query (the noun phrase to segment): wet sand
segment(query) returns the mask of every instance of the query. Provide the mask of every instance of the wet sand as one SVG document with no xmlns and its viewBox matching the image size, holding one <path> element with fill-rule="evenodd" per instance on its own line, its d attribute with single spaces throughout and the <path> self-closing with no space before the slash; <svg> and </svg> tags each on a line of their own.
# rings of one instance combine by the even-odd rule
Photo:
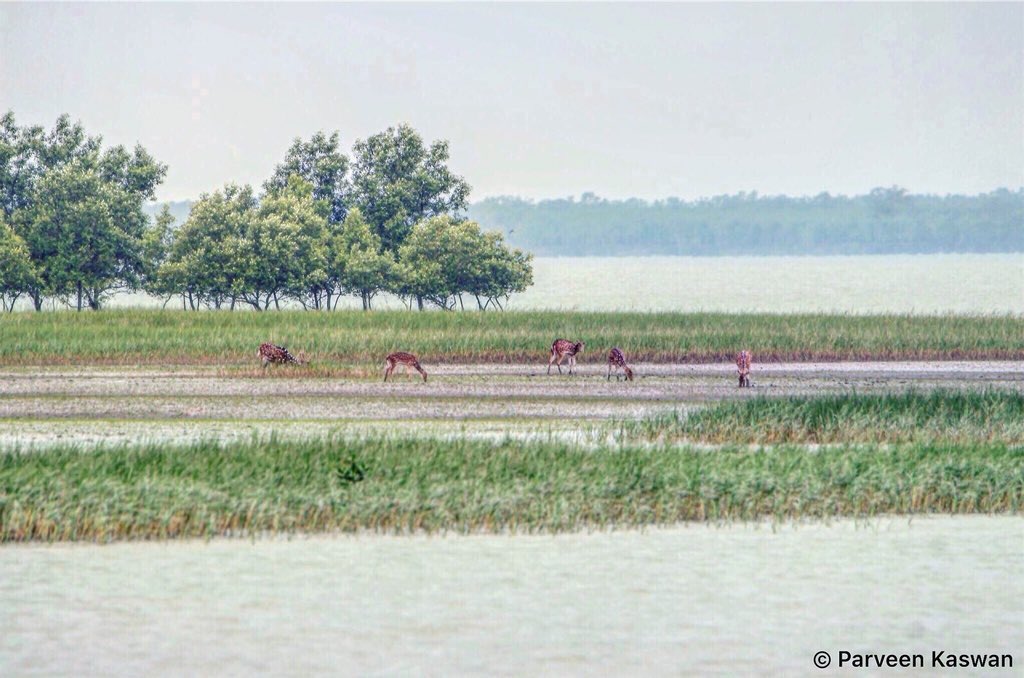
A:
<svg viewBox="0 0 1024 678">
<path fill-rule="evenodd" d="M 427 383 L 402 375 L 391 381 L 304 376 L 300 368 L 280 368 L 270 376 L 222 375 L 212 369 L 38 368 L 6 368 L 0 371 L 0 446 L 69 442 L 194 440 L 200 438 L 245 438 L 253 435 L 316 436 L 334 432 L 384 432 L 499 435 L 503 430 L 515 435 L 548 431 L 560 435 L 612 419 L 632 419 L 675 410 L 686 410 L 724 399 L 853 392 L 865 393 L 940 388 L 998 388 L 1024 391 L 1024 362 L 855 362 L 847 363 L 788 363 L 755 365 L 752 389 L 737 389 L 733 365 L 635 365 L 635 382 L 607 380 L 604 365 L 580 365 L 576 375 L 546 375 L 544 365 L 427 365 L 431 377 Z"/>
</svg>

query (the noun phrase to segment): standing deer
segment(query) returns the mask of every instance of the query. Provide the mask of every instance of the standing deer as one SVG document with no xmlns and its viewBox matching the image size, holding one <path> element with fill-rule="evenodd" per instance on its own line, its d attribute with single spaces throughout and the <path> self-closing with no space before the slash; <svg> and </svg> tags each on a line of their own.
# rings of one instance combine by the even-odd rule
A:
<svg viewBox="0 0 1024 678">
<path fill-rule="evenodd" d="M 388 378 L 394 371 L 398 364 L 405 366 L 405 373 L 408 375 L 410 366 L 421 374 L 425 383 L 427 380 L 427 375 L 414 355 L 406 352 L 395 352 L 388 355 L 386 359 L 386 368 L 384 374 L 384 381 L 386 382 Z"/>
<path fill-rule="evenodd" d="M 624 354 L 617 346 L 610 350 L 608 357 L 608 373 L 607 380 L 609 380 L 614 366 L 616 373 L 617 382 L 619 378 L 618 370 L 621 368 L 624 372 L 627 381 L 632 381 L 634 377 L 633 372 L 626 362 Z"/>
<path fill-rule="evenodd" d="M 293 363 L 300 365 L 305 365 L 309 363 L 304 357 L 303 353 L 297 358 L 290 353 L 287 348 L 270 343 L 264 342 L 258 348 L 257 355 L 261 360 L 264 371 L 270 363 L 281 364 Z"/>
<path fill-rule="evenodd" d="M 562 373 L 560 365 L 563 359 L 569 358 L 569 374 L 573 374 L 576 361 L 576 355 L 583 352 L 585 345 L 582 341 L 574 343 L 565 339 L 556 339 L 552 344 L 547 373 L 550 374 L 550 368 L 552 364 L 556 365 L 560 374 Z"/>
<path fill-rule="evenodd" d="M 749 375 L 751 368 L 752 357 L 750 352 L 746 350 L 742 350 L 737 356 L 736 363 L 739 373 L 739 388 L 750 387 Z"/>
</svg>

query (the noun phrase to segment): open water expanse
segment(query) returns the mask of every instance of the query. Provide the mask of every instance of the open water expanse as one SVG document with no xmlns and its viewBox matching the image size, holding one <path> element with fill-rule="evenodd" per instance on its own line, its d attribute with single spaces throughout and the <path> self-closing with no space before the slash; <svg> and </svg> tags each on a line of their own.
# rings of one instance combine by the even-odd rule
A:
<svg viewBox="0 0 1024 678">
<path fill-rule="evenodd" d="M 839 651 L 923 653 L 929 662 L 931 651 L 1013 654 L 1015 669 L 990 675 L 1019 675 L 1024 659 L 1024 518 L 943 516 L 774 526 L 763 523 L 548 536 L 340 537 L 98 545 L 34 545 L 0 547 L 0 666 L 4 675 L 455 675 L 713 675 L 850 675 L 851 669 L 819 672 L 811 662 L 816 651 L 830 652 L 835 670 Z"/>
<path fill-rule="evenodd" d="M 635 310 L 646 311 L 717 311 L 893 313 L 1024 313 L 1024 253 L 973 254 L 727 257 L 587 257 L 537 258 L 534 262 L 534 285 L 522 294 L 514 295 L 508 307 L 521 310 L 550 309 L 597 311 Z M 115 297 L 111 306 L 159 305 L 161 301 L 140 295 Z M 382 296 L 373 302 L 377 308 L 402 308 L 402 302 Z M 353 297 L 342 304 L 356 308 L 360 302 Z"/>
</svg>

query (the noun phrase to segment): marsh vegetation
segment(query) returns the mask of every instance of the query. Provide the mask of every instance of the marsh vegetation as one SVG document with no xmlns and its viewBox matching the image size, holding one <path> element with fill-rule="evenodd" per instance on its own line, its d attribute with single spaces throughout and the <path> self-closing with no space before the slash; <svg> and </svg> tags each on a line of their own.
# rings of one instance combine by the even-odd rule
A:
<svg viewBox="0 0 1024 678">
<path fill-rule="evenodd" d="M 275 313 L 188 312 L 132 309 L 87 313 L 10 314 L 3 319 L 0 365 L 127 365 L 150 364 L 179 365 L 252 363 L 256 348 L 265 340 L 306 352 L 315 365 L 368 365 L 374 369 L 395 349 L 413 352 L 425 363 L 510 363 L 545 362 L 555 336 L 569 336 L 586 342 L 587 349 L 578 362 L 603 362 L 610 346 L 622 347 L 630 361 L 668 363 L 731 362 L 737 350 L 751 349 L 756 364 L 783 361 L 890 360 L 1024 360 L 1024 317 L 1013 315 L 987 316 L 840 315 L 812 314 L 634 313 L 565 312 L 551 311 L 455 314 L 451 313 L 356 312 L 312 313 L 298 311 Z"/>
<path fill-rule="evenodd" d="M 667 524 L 688 520 L 715 521 L 941 513 L 1016 512 L 1024 508 L 1024 448 L 997 444 L 918 444 L 898 447 L 846 446 L 825 451 L 789 446 L 761 449 L 730 447 L 719 449 L 620 447 L 581 448 L 565 444 L 368 438 L 361 440 L 266 441 L 224 444 L 213 442 L 185 446 L 135 445 L 89 449 L 62 446 L 26 454 L 11 451 L 0 454 L 0 540 L 108 540 L 255 535 L 280 532 L 362 531 L 393 532 L 531 532 Z"/>
</svg>

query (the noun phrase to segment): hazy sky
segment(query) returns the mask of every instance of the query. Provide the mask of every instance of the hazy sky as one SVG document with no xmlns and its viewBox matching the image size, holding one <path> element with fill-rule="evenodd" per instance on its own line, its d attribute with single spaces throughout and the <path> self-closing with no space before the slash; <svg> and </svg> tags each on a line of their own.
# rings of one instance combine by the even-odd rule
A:
<svg viewBox="0 0 1024 678">
<path fill-rule="evenodd" d="M 83 4 L 69 5 L 0 3 L 0 109 L 14 109 L 20 124 L 51 124 L 65 111 L 111 143 L 141 143 L 170 168 L 160 198 L 187 199 L 231 181 L 262 184 L 293 138 L 322 130 L 340 130 L 344 146 L 399 122 L 409 122 L 429 139 L 450 139 L 453 167 L 473 185 L 473 199 L 509 193 L 538 198 L 593 192 L 609 197 L 695 197 L 749 190 L 772 194 L 861 193 L 881 185 L 899 184 L 914 192 L 971 193 L 1024 185 L 1024 5 L 730 4 L 633 5 L 617 4 L 333 4 Z"/>
</svg>

